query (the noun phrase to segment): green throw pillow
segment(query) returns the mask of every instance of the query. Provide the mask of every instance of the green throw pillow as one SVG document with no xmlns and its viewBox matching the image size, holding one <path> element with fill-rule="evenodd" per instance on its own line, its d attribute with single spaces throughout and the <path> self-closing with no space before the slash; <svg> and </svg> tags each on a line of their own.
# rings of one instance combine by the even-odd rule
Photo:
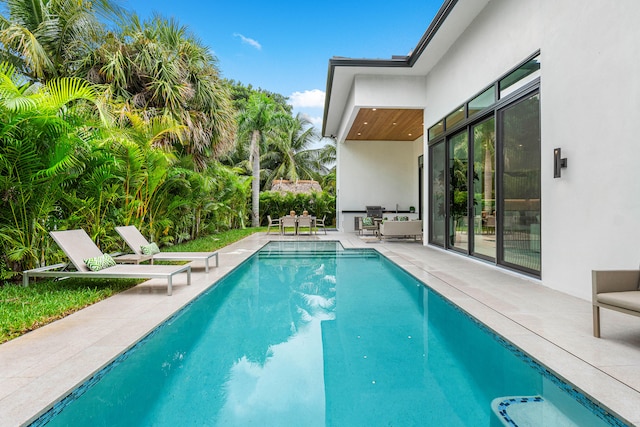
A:
<svg viewBox="0 0 640 427">
<path fill-rule="evenodd" d="M 116 265 L 116 263 L 112 257 L 108 254 L 104 254 L 104 255 L 96 257 L 83 260 L 84 262 L 91 271 L 98 271 L 106 268 L 111 267 Z"/>
<path fill-rule="evenodd" d="M 373 224 L 373 218 L 371 217 L 364 217 L 362 220 L 363 227 L 364 226 L 372 226 Z"/>
<path fill-rule="evenodd" d="M 148 245 L 143 245 L 141 246 L 141 250 L 144 255 L 153 255 L 159 253 L 160 251 L 156 243 L 151 243 Z"/>
</svg>

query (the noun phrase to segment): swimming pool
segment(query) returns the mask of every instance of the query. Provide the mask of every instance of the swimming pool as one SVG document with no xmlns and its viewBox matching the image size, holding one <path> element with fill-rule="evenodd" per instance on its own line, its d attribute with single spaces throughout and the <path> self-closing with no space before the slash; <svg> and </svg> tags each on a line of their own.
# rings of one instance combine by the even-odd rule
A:
<svg viewBox="0 0 640 427">
<path fill-rule="evenodd" d="M 623 425 L 501 338 L 493 334 L 374 250 L 343 250 L 336 242 L 272 242 L 183 310 L 41 417 L 34 425 L 297 425 L 312 426 L 441 425 L 456 426 L 497 425 L 508 417 L 530 421 L 543 416 L 544 425 L 569 425 Z"/>
</svg>

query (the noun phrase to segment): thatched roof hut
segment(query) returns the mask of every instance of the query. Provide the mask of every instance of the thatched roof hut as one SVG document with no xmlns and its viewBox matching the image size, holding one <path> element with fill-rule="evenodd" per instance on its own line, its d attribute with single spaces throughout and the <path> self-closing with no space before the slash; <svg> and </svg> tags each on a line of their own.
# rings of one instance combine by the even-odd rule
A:
<svg viewBox="0 0 640 427">
<path fill-rule="evenodd" d="M 318 192 L 322 191 L 320 184 L 314 180 L 300 180 L 294 181 L 279 179 L 281 180 L 274 180 L 272 183 L 271 191 L 276 191 L 281 193 L 285 193 L 289 192 L 294 193 L 310 193 L 313 191 Z"/>
</svg>

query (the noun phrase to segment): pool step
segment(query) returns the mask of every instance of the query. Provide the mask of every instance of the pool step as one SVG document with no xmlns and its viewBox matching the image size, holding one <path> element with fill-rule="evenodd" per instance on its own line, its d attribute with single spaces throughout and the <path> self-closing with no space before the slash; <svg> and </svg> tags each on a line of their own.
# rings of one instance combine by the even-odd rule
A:
<svg viewBox="0 0 640 427">
<path fill-rule="evenodd" d="M 258 256 L 263 259 L 284 258 L 299 258 L 303 257 L 326 258 L 379 258 L 379 253 L 372 251 L 344 251 L 334 252 L 312 251 L 288 251 L 262 251 L 258 252 Z"/>
<path fill-rule="evenodd" d="M 501 427 L 505 426 L 512 427 L 556 426 L 577 427 L 582 425 L 571 418 L 552 403 L 540 396 L 507 396 L 494 399 L 491 404 L 493 414 L 491 422 L 491 427 Z"/>
</svg>

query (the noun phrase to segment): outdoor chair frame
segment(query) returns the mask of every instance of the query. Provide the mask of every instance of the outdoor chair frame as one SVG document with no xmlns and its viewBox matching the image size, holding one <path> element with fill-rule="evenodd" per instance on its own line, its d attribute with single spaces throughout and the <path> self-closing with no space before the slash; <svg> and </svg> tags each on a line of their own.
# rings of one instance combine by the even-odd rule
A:
<svg viewBox="0 0 640 427">
<path fill-rule="evenodd" d="M 178 266 L 170 265 L 158 265 L 120 264 L 97 271 L 91 271 L 83 261 L 86 259 L 104 255 L 84 230 L 53 231 L 49 233 L 69 259 L 71 263 L 62 263 L 23 271 L 23 285 L 28 286 L 30 278 L 42 277 L 59 278 L 70 278 L 74 277 L 87 278 L 122 278 L 167 279 L 167 295 L 172 295 L 173 281 L 174 276 L 181 273 L 187 273 L 187 285 L 191 285 L 191 267 L 187 265 Z M 74 266 L 77 271 L 69 270 L 70 264 Z"/>
<path fill-rule="evenodd" d="M 274 219 L 272 219 L 270 215 L 267 215 L 268 223 L 267 235 L 268 234 L 270 234 L 270 228 L 273 227 L 271 226 L 276 227 L 277 225 L 278 231 L 280 234 L 281 222 L 280 218 Z"/>
<path fill-rule="evenodd" d="M 169 261 L 203 261 L 205 265 L 205 272 L 209 273 L 209 265 L 211 258 L 215 258 L 215 266 L 219 267 L 218 251 L 212 252 L 160 252 L 152 255 L 151 264 L 154 260 Z M 142 255 L 141 245 L 142 247 L 150 244 L 135 226 L 121 226 L 115 228 L 116 232 L 120 235 L 130 249 L 137 255 Z"/>
</svg>

